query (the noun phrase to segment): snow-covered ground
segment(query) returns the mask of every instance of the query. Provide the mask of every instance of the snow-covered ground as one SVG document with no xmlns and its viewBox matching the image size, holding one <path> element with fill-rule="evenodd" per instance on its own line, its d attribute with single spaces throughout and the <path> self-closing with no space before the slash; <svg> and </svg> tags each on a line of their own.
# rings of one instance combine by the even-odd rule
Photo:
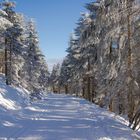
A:
<svg viewBox="0 0 140 140">
<path fill-rule="evenodd" d="M 94 105 L 83 99 L 78 98 L 66 95 L 47 94 L 42 100 L 27 104 L 26 96 L 23 90 L 7 86 L 1 81 L 0 84 L 0 140 L 60 140 L 135 140 L 134 132 L 125 125 L 126 121 L 122 118 L 114 115 L 114 114 L 109 112 Z"/>
</svg>

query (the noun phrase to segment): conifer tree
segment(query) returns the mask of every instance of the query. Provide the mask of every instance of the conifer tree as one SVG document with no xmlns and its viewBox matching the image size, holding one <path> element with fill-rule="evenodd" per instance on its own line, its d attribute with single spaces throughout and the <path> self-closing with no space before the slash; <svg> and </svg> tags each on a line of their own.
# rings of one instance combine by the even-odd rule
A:
<svg viewBox="0 0 140 140">
<path fill-rule="evenodd" d="M 18 84 L 18 70 L 14 67 L 19 67 L 15 65 L 18 63 L 17 62 L 17 61 L 21 61 L 20 56 L 21 58 L 22 52 L 22 45 L 23 47 L 22 41 L 21 39 L 23 34 L 24 28 L 22 22 L 23 24 L 23 16 L 19 14 L 18 14 L 14 11 L 15 3 L 13 2 L 5 1 L 1 4 L 3 5 L 3 9 L 6 13 L 7 14 L 6 19 L 10 21 L 13 25 L 10 27 L 6 29 L 5 34 L 5 67 L 6 82 L 7 84 L 11 84 L 13 83 Z"/>
</svg>

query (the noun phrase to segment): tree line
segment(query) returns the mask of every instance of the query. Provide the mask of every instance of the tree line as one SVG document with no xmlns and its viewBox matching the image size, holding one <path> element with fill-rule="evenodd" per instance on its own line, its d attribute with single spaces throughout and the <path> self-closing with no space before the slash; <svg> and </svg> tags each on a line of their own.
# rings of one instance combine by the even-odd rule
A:
<svg viewBox="0 0 140 140">
<path fill-rule="evenodd" d="M 140 126 L 140 61 L 139 35 L 140 37 L 140 2 L 136 0 L 120 0 L 122 1 L 114 0 L 97 0 L 96 2 L 92 2 L 86 5 L 87 12 L 82 14 L 77 23 L 77 27 L 73 30 L 75 31 L 70 35 L 69 46 L 67 49 L 67 55 L 64 59 L 62 64 L 55 65 L 52 71 L 50 78 L 50 84 L 52 91 L 60 93 L 72 94 L 77 96 L 82 97 L 94 103 L 107 108 L 111 111 L 120 114 L 128 116 L 130 125 L 134 130 Z"/>
<path fill-rule="evenodd" d="M 48 81 L 49 75 L 48 68 L 46 63 L 45 58 L 41 51 L 39 47 L 39 43 L 38 34 L 36 30 L 35 23 L 32 19 L 25 18 L 23 14 L 15 12 L 16 3 L 6 0 L 4 0 L 4 1 L 0 3 L 1 7 L 0 12 L 0 52 L 3 61 L 1 63 L 2 71 L 5 75 L 6 80 L 6 84 L 9 85 L 21 86 L 28 90 L 33 94 L 38 93 L 44 90 L 47 90 Z"/>
</svg>

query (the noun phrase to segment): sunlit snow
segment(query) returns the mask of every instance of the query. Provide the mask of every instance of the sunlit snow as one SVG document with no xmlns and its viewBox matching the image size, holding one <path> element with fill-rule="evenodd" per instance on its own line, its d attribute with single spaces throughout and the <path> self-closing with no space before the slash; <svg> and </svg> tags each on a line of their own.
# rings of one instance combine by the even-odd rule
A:
<svg viewBox="0 0 140 140">
<path fill-rule="evenodd" d="M 24 97 L 23 89 L 17 89 L 5 85 L 1 77 L 0 90 L 0 140 L 9 140 L 7 139 L 13 140 L 17 139 L 18 140 L 135 140 L 136 136 L 134 132 L 126 126 L 127 121 L 121 117 L 107 111 L 98 107 L 98 106 L 94 105 L 83 99 L 67 95 L 49 94 L 43 96 L 41 100 L 33 102 L 28 102 Z"/>
</svg>

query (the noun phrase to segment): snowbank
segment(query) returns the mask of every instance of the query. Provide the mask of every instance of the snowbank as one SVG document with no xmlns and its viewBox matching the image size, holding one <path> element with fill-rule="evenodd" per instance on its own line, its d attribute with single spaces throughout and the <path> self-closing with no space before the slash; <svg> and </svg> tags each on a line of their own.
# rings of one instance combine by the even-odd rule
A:
<svg viewBox="0 0 140 140">
<path fill-rule="evenodd" d="M 4 76 L 0 75 L 0 111 L 1 109 L 12 110 L 18 110 L 22 108 L 22 105 L 23 107 L 26 103 L 28 98 L 27 94 L 28 95 L 26 90 L 19 88 L 18 88 L 11 86 L 7 86 L 5 83 L 5 81 Z"/>
</svg>

